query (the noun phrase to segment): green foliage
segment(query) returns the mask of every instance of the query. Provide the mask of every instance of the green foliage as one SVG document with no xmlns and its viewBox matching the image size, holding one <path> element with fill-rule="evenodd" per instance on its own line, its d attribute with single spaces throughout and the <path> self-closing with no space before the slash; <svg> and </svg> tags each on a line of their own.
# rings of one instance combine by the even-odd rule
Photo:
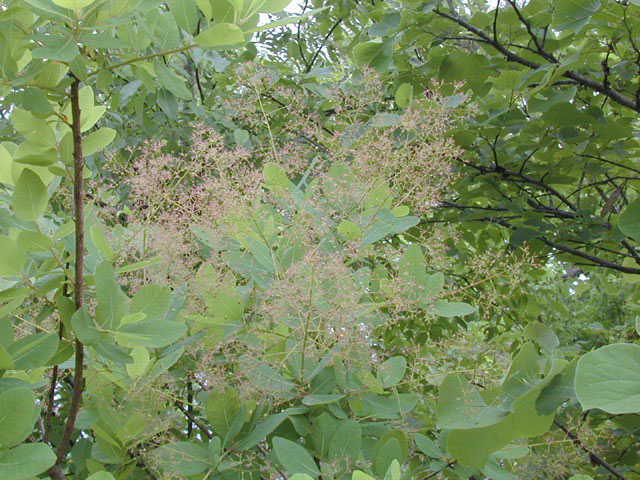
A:
<svg viewBox="0 0 640 480">
<path fill-rule="evenodd" d="M 636 478 L 638 469 L 638 334 L 639 212 L 637 164 L 638 2 L 589 1 L 425 2 L 309 2 L 301 6 L 286 0 L 8 0 L 0 10 L 0 251 L 0 477 L 9 479 L 288 478 L 292 480 L 451 478 Z"/>
<path fill-rule="evenodd" d="M 630 344 L 611 344 L 586 354 L 579 360 L 576 370 L 575 384 L 577 397 L 584 409 L 597 408 L 610 413 L 635 413 L 639 411 L 639 388 L 634 374 L 636 365 L 639 359 L 640 349 L 638 345 Z"/>
</svg>

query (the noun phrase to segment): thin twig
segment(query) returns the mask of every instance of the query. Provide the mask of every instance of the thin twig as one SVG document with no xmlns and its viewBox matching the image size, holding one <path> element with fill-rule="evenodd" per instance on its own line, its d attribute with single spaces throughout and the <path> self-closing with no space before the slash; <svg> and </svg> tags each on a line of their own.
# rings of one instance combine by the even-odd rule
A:
<svg viewBox="0 0 640 480">
<path fill-rule="evenodd" d="M 433 12 L 456 23 L 475 35 L 484 40 L 504 56 L 509 61 L 515 62 L 534 70 L 539 69 L 542 65 L 515 54 L 498 41 L 494 40 L 481 29 L 473 25 L 463 18 L 459 16 L 446 13 L 437 9 Z M 574 80 L 582 86 L 602 94 L 615 102 L 636 112 L 640 113 L 640 107 L 635 100 L 627 96 L 622 93 L 584 75 L 570 70 L 561 74 L 566 78 Z"/>
<path fill-rule="evenodd" d="M 179 410 L 186 416 L 188 420 L 199 428 L 205 435 L 208 439 L 212 439 L 213 435 L 208 429 L 205 425 L 192 415 L 184 406 L 180 400 L 176 400 L 174 403 Z"/>
<path fill-rule="evenodd" d="M 601 466 L 611 473 L 614 476 L 620 480 L 625 480 L 625 477 L 621 474 L 612 466 L 602 458 L 589 449 L 578 439 L 577 435 L 568 430 L 569 429 L 556 420 L 552 422 L 559 428 L 572 440 L 574 444 L 578 446 L 589 455 L 590 460 L 595 463 Z"/>
</svg>

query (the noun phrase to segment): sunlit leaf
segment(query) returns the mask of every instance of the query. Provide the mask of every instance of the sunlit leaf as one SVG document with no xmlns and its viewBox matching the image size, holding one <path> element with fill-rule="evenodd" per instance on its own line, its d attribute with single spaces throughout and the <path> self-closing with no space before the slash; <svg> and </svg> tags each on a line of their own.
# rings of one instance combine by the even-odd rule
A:
<svg viewBox="0 0 640 480">
<path fill-rule="evenodd" d="M 30 169 L 25 168 L 20 175 L 16 183 L 12 199 L 12 205 L 17 217 L 26 221 L 35 221 L 46 211 L 48 200 L 48 196 L 46 188 L 39 176 Z"/>
<path fill-rule="evenodd" d="M 640 378 L 637 374 L 640 368 L 640 346 L 633 344 L 625 344 L 619 343 L 605 346 L 586 354 L 578 361 L 575 378 L 575 386 L 576 394 L 584 410 L 596 408 L 613 414 L 634 413 L 640 413 Z"/>
</svg>

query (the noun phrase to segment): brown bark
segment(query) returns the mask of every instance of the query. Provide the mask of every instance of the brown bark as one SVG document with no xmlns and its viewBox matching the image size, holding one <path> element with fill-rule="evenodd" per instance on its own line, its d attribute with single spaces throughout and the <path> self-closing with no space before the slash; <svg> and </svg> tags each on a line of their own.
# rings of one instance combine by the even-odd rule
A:
<svg viewBox="0 0 640 480">
<path fill-rule="evenodd" d="M 84 283 L 83 265 L 84 261 L 84 228 L 83 205 L 83 172 L 84 166 L 82 148 L 81 115 L 79 101 L 79 81 L 77 77 L 72 84 L 70 98 L 72 110 L 72 128 L 74 148 L 74 176 L 73 205 L 75 221 L 75 290 L 74 295 L 76 310 L 83 306 Z M 83 384 L 84 350 L 83 345 L 76 337 L 75 344 L 75 371 L 70 406 L 64 431 L 56 452 L 57 462 L 48 472 L 52 480 L 60 480 L 65 479 L 65 475 L 60 466 L 68 451 L 82 396 Z"/>
</svg>

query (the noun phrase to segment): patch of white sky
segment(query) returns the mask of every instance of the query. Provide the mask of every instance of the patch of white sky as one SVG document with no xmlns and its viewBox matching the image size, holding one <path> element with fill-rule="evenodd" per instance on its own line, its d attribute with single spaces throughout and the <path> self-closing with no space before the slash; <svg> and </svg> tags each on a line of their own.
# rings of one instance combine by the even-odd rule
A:
<svg viewBox="0 0 640 480">
<path fill-rule="evenodd" d="M 309 2 L 303 0 L 292 0 L 289 4 L 284 10 L 287 14 L 298 15 L 302 13 L 304 9 L 305 4 Z M 260 25 L 266 24 L 270 22 L 268 14 L 260 14 Z"/>
</svg>

